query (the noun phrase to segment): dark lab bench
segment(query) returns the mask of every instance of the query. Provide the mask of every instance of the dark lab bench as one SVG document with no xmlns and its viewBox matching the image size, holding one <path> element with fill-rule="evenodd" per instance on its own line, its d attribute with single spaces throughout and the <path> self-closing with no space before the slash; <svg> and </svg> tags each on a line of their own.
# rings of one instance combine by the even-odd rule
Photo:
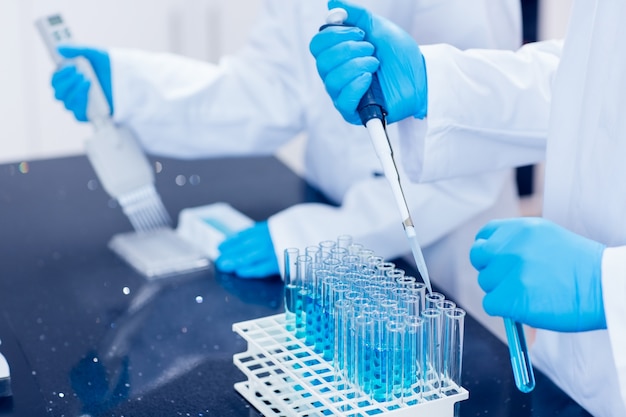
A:
<svg viewBox="0 0 626 417">
<path fill-rule="evenodd" d="M 233 384 L 246 378 L 232 363 L 233 354 L 246 350 L 246 343 L 231 330 L 233 323 L 283 312 L 283 287 L 279 277 L 267 280 L 243 280 L 211 270 L 150 282 L 136 272 L 106 247 L 113 234 L 132 230 L 117 204 L 105 194 L 85 156 L 61 158 L 0 165 L 0 349 L 11 366 L 13 398 L 0 399 L 0 416 L 152 416 L 205 416 L 234 417 L 260 415 L 233 389 Z M 307 201 L 323 201 L 319 194 L 272 156 L 191 161 L 155 158 L 162 168 L 157 175 L 157 187 L 173 219 L 182 209 L 224 201 L 258 221 L 291 205 Z M 536 373 L 537 387 L 530 395 L 517 392 L 512 377 L 507 347 L 469 316 L 466 321 L 463 385 L 470 391 L 469 399 L 461 403 L 461 416 L 589 416 L 586 412 L 540 373 Z"/>
</svg>

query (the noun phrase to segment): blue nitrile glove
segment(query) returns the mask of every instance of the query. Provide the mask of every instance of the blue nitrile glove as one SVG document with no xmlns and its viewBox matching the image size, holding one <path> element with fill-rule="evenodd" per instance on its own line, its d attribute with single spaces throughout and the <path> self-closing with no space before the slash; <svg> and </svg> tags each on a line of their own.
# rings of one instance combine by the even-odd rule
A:
<svg viewBox="0 0 626 417">
<path fill-rule="evenodd" d="M 219 245 L 220 256 L 216 259 L 216 265 L 221 271 L 229 273 L 234 273 L 240 277 L 245 278 L 264 278 L 279 274 L 279 268 L 269 230 L 267 221 L 254 223 L 256 224 L 228 238 Z"/>
<path fill-rule="evenodd" d="M 53 74 L 51 83 L 55 93 L 55 98 L 63 102 L 66 108 L 74 113 L 76 119 L 83 122 L 87 121 L 87 107 L 88 93 L 91 83 L 73 64 L 68 64 L 63 66 Z M 111 84 L 111 68 L 109 55 L 106 51 L 89 47 L 75 46 L 61 46 L 57 48 L 61 56 L 67 58 L 83 57 L 90 62 L 97 77 L 100 83 L 111 110 L 111 114 L 113 114 L 112 89 Z"/>
<path fill-rule="evenodd" d="M 337 0 L 328 1 L 328 9 L 340 7 L 348 11 L 348 17 L 345 23 L 349 27 L 329 26 L 314 36 L 310 44 L 310 50 L 316 59 L 318 71 L 334 104 L 347 122 L 360 125 L 361 121 L 356 111 L 358 103 L 371 84 L 372 73 L 378 71 L 378 76 L 388 113 L 387 120 L 390 123 L 412 116 L 422 118 L 427 115 L 427 88 L 425 63 L 419 47 L 411 36 L 394 24 L 381 17 L 372 14 L 365 9 Z"/>
<path fill-rule="evenodd" d="M 478 283 L 486 293 L 482 305 L 488 314 L 507 317 L 534 327 L 563 332 L 586 331 L 606 328 L 601 281 L 601 264 L 604 245 L 580 236 L 542 218 L 518 218 L 491 221 L 479 231 L 470 253 L 471 262 L 479 272 Z"/>
</svg>

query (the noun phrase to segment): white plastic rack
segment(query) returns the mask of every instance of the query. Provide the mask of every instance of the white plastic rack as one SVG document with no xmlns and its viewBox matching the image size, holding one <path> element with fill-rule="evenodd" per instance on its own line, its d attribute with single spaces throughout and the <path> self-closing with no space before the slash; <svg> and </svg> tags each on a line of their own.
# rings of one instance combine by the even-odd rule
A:
<svg viewBox="0 0 626 417">
<path fill-rule="evenodd" d="M 234 355 L 233 362 L 249 379 L 235 384 L 235 389 L 259 411 L 268 417 L 314 417 L 331 416 L 364 417 L 375 416 L 388 417 L 454 417 L 455 403 L 469 398 L 469 392 L 461 386 L 443 388 L 440 394 L 427 391 L 423 394 L 428 400 L 419 401 L 419 397 L 414 391 L 403 398 L 379 403 L 341 381 L 335 379 L 333 365 L 324 359 L 286 329 L 285 313 L 272 316 L 233 324 L 233 330 L 247 341 L 249 350 Z"/>
</svg>

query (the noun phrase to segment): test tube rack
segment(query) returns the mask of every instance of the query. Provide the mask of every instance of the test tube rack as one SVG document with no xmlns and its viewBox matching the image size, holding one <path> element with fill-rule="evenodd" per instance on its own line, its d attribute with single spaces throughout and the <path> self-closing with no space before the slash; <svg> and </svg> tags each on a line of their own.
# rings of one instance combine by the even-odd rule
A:
<svg viewBox="0 0 626 417">
<path fill-rule="evenodd" d="M 324 359 L 287 329 L 285 313 L 233 324 L 233 330 L 248 342 L 247 351 L 233 355 L 233 362 L 244 374 L 248 380 L 234 384 L 235 389 L 263 415 L 269 417 L 299 417 L 332 416 L 359 417 L 377 416 L 386 417 L 453 417 L 456 403 L 469 398 L 469 392 L 462 387 L 454 386 L 442 388 L 440 392 L 427 401 L 422 400 L 415 394 L 406 395 L 401 399 L 382 402 L 375 401 L 351 387 L 345 382 L 335 380 L 333 365 Z M 422 395 L 429 399 L 429 391 Z"/>
</svg>

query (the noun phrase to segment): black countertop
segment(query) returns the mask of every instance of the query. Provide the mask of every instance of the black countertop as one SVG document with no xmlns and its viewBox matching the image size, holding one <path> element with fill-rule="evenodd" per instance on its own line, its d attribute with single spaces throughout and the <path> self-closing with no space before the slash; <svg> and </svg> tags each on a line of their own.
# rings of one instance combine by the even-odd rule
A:
<svg viewBox="0 0 626 417">
<path fill-rule="evenodd" d="M 246 343 L 231 330 L 233 323 L 283 312 L 283 286 L 279 278 L 264 280 L 244 280 L 210 270 L 149 282 L 106 248 L 112 235 L 132 229 L 118 206 L 102 190 L 86 158 L 80 156 L 0 165 L 0 351 L 6 356 L 12 371 L 13 398 L 0 399 L 0 416 L 221 416 L 260 416 L 233 388 L 233 384 L 246 378 L 232 363 L 233 354 L 246 350 Z M 304 201 L 322 201 L 320 195 L 273 157 L 184 161 L 161 158 L 152 160 L 160 166 L 156 185 L 173 219 L 181 209 L 224 201 L 258 221 L 289 206 Z M 469 316 L 466 321 L 463 385 L 470 391 L 470 398 L 461 403 L 461 416 L 589 416 L 586 412 L 537 371 L 537 387 L 531 394 L 522 394 L 515 389 L 506 346 Z"/>
</svg>

